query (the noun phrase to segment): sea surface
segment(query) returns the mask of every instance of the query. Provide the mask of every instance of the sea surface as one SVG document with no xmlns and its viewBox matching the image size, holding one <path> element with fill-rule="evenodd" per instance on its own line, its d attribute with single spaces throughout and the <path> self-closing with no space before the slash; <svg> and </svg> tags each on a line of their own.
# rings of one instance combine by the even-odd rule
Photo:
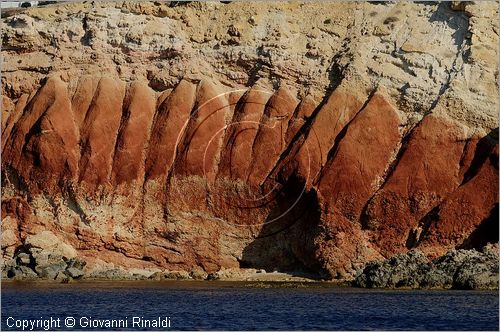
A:
<svg viewBox="0 0 500 332">
<path fill-rule="evenodd" d="M 3 282 L 1 286 L 2 330 L 22 330 L 29 330 L 33 326 L 37 330 L 92 330 L 285 330 L 494 330 L 499 331 L 499 298 L 497 292 L 483 291 L 431 291 L 415 290 L 395 291 L 346 288 L 324 284 L 316 284 L 305 287 L 298 285 L 225 282 L 185 282 L 104 282 L 63 284 L 21 283 Z M 114 322 L 114 328 L 108 326 Z"/>
</svg>

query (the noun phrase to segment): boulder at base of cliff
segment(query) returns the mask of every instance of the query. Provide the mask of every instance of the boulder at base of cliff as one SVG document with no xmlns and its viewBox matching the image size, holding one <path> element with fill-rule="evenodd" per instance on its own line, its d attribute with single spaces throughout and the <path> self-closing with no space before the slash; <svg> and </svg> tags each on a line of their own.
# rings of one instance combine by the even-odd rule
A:
<svg viewBox="0 0 500 332">
<path fill-rule="evenodd" d="M 420 251 L 412 250 L 407 253 L 397 255 L 384 261 L 368 263 L 358 274 L 353 286 L 367 288 L 437 288 L 470 289 L 498 289 L 499 283 L 499 276 L 498 249 L 491 249 L 499 247 L 488 245 L 481 252 L 474 250 L 452 250 L 430 262 L 426 258 Z"/>
</svg>

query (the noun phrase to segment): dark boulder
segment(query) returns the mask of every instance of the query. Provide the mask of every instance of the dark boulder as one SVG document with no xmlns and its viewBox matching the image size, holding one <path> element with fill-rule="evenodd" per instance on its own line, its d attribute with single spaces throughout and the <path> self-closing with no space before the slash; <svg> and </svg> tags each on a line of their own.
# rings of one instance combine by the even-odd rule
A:
<svg viewBox="0 0 500 332">
<path fill-rule="evenodd" d="M 482 252 L 474 250 L 451 250 L 444 255 L 430 262 L 420 251 L 413 250 L 406 253 L 397 255 L 384 261 L 368 263 L 358 274 L 353 283 L 355 287 L 372 288 L 443 288 L 466 289 L 498 289 L 499 281 L 499 274 L 498 251 L 487 246 Z"/>
</svg>

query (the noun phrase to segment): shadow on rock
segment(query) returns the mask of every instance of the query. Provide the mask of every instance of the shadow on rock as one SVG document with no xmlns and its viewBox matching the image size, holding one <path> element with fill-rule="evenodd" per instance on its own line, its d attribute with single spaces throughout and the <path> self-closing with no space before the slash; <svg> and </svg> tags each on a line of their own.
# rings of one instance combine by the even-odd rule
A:
<svg viewBox="0 0 500 332">
<path fill-rule="evenodd" d="M 244 249 L 240 263 L 240 267 L 262 269 L 268 272 L 275 271 L 286 272 L 292 275 L 317 279 L 321 279 L 323 275 L 315 256 L 315 250 L 314 239 L 319 230 L 318 228 L 320 213 L 318 199 L 314 191 L 306 192 L 304 188 L 304 183 L 293 176 L 286 183 L 275 199 L 275 206 L 268 216 L 257 238 Z"/>
</svg>

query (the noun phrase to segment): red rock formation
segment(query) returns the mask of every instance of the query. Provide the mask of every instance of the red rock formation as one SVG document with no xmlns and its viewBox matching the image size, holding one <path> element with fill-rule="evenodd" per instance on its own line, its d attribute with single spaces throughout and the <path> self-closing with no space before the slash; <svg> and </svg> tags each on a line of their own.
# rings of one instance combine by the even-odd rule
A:
<svg viewBox="0 0 500 332">
<path fill-rule="evenodd" d="M 383 255 L 387 256 L 399 251 L 405 250 L 407 241 L 410 236 L 410 230 L 419 226 L 419 221 L 436 206 L 460 184 L 459 165 L 465 144 L 465 135 L 463 129 L 436 116 L 431 115 L 426 117 L 412 132 L 406 145 L 402 147 L 403 152 L 396 164 L 394 169 L 382 187 L 370 201 L 367 207 L 364 223 L 367 228 L 373 231 L 373 238 L 379 247 Z"/>
<path fill-rule="evenodd" d="M 345 135 L 339 139 L 339 143 L 335 147 L 328 162 L 323 169 L 318 185 L 318 190 L 325 205 L 325 210 L 345 217 L 349 220 L 355 222 L 359 220 L 363 208 L 368 200 L 380 186 L 390 162 L 394 155 L 401 138 L 398 129 L 400 122 L 397 112 L 380 95 L 376 95 L 371 98 L 366 107 L 362 109 L 346 129 Z"/>
<path fill-rule="evenodd" d="M 269 100 L 260 122 L 260 126 L 252 146 L 252 148 L 247 157 L 251 159 L 250 171 L 248 175 L 247 182 L 251 185 L 261 185 L 268 175 L 279 158 L 282 152 L 285 148 L 285 138 L 288 126 L 288 122 L 292 115 L 298 103 L 292 95 L 285 89 L 279 89 Z"/>
<path fill-rule="evenodd" d="M 139 185 L 142 185 L 145 173 L 144 166 L 153 117 L 156 110 L 156 97 L 153 91 L 143 83 L 134 82 L 128 89 L 125 104 L 127 107 L 122 116 L 122 122 L 119 131 L 113 159 L 112 178 L 112 184 L 116 186 L 123 183 L 130 183 L 134 181 L 139 181 Z"/>
<path fill-rule="evenodd" d="M 110 180 L 113 163 L 113 156 L 114 152 L 122 115 L 123 102 L 125 93 L 124 84 L 108 78 L 104 77 L 100 79 L 92 104 L 85 116 L 80 133 L 81 158 L 79 164 L 79 182 L 89 188 L 89 190 L 94 190 L 101 185 L 105 186 L 110 184 Z"/>
<path fill-rule="evenodd" d="M 64 179 L 71 180 L 77 174 L 78 153 L 77 144 L 78 140 L 71 109 L 71 105 L 66 87 L 59 78 L 51 77 L 26 107 L 28 111 L 16 122 L 12 118 L 14 124 L 9 123 L 7 127 L 14 126 L 7 141 L 3 157 L 12 161 L 12 166 L 19 170 L 19 174 L 30 189 L 35 192 L 40 189 L 56 190 L 56 185 L 63 185 L 59 182 Z M 20 106 L 25 103 L 24 98 L 18 102 Z"/>
<path fill-rule="evenodd" d="M 179 142 L 182 137 L 182 132 L 187 124 L 191 110 L 193 109 L 194 103 L 195 85 L 182 80 L 179 84 L 159 106 L 152 131 L 148 156 L 146 162 L 146 177 L 151 180 L 161 177 L 163 183 L 173 163 Z"/>
<path fill-rule="evenodd" d="M 248 178 L 250 165 L 253 160 L 250 158 L 255 138 L 261 125 L 261 119 L 264 113 L 265 107 L 272 94 L 256 86 L 254 86 L 245 93 L 241 99 L 241 104 L 235 109 L 232 122 L 226 131 L 224 142 L 224 152 L 219 165 L 219 176 L 245 180 Z"/>
<path fill-rule="evenodd" d="M 469 180 L 463 183 L 454 191 L 437 207 L 435 212 L 423 220 L 427 223 L 422 226 L 426 228 L 420 246 L 427 252 L 436 256 L 443 253 L 447 249 L 466 243 L 467 238 L 471 235 L 471 231 L 480 227 L 481 223 L 491 218 L 499 217 L 494 211 L 496 206 L 498 210 L 498 143 L 480 167 L 476 175 Z"/>
<path fill-rule="evenodd" d="M 213 182 L 217 169 L 217 165 L 221 148 L 221 140 L 223 136 L 226 122 L 226 112 L 230 110 L 226 93 L 219 87 L 208 81 L 202 81 L 198 87 L 195 105 L 184 133 L 183 139 L 180 143 L 179 152 L 175 166 L 176 168 L 175 173 L 180 176 L 197 175 Z"/>
<path fill-rule="evenodd" d="M 345 134 L 340 138 L 323 170 L 317 187 L 322 203 L 322 221 L 326 232 L 333 233 L 330 239 L 322 239 L 320 243 L 321 249 L 319 255 L 326 260 L 327 269 L 340 271 L 341 275 L 347 273 L 352 262 L 360 260 L 360 256 L 369 255 L 368 248 L 363 248 L 364 242 L 359 221 L 362 211 L 368 200 L 376 191 L 385 175 L 387 169 L 400 141 L 400 135 L 398 129 L 400 122 L 397 112 L 381 96 L 376 93 L 345 129 Z"/>
<path fill-rule="evenodd" d="M 294 173 L 303 178 L 309 188 L 310 187 L 327 161 L 329 151 L 333 148 L 337 136 L 342 130 L 354 117 L 362 107 L 362 101 L 352 95 L 337 89 L 328 98 L 326 102 L 317 113 L 310 126 L 302 136 L 291 149 L 291 151 L 279 164 L 274 173 L 284 172 L 281 176 L 287 177 Z"/>
<path fill-rule="evenodd" d="M 92 105 L 93 100 L 99 83 L 99 79 L 91 76 L 84 76 L 79 79 L 76 90 L 72 98 L 71 102 L 77 128 L 81 130 L 86 117 L 87 113 Z"/>
<path fill-rule="evenodd" d="M 292 142 L 292 140 L 299 131 L 304 125 L 309 118 L 310 118 L 314 111 L 317 105 L 311 96 L 307 96 L 303 99 L 302 99 L 295 113 L 290 120 L 286 134 L 286 138 L 285 142 L 287 146 Z"/>
<path fill-rule="evenodd" d="M 26 106 L 29 97 L 27 94 L 23 94 L 19 99 L 16 104 L 13 110 L 9 111 L 6 115 L 2 114 L 2 150 L 3 150 L 7 141 L 10 136 L 12 129 L 22 115 L 23 111 Z M 4 100 L 6 104 L 5 109 L 8 109 L 12 107 L 7 100 L 9 98 L 5 98 Z"/>
<path fill-rule="evenodd" d="M 400 112 L 381 91 L 362 100 L 343 88 L 337 89 L 319 105 L 310 97 L 299 100 L 284 87 L 272 93 L 256 86 L 246 90 L 231 91 L 209 80 L 196 84 L 182 80 L 174 89 L 157 93 L 142 82 L 124 83 L 111 78 L 81 77 L 71 96 L 66 83 L 54 75 L 32 96 L 24 95 L 15 102 L 4 101 L 8 116 L 2 124 L 2 168 L 4 195 L 2 215 L 7 221 L 2 225 L 5 236 L 4 255 L 11 256 L 29 234 L 37 234 L 46 229 L 77 249 L 79 254 L 127 266 L 152 266 L 188 270 L 198 267 L 210 272 L 225 267 L 250 266 L 271 269 L 306 269 L 341 278 L 351 275 L 353 271 L 368 261 L 416 247 L 422 248 L 431 256 L 472 241 L 476 230 L 491 222 L 492 212 L 498 204 L 498 149 L 495 137 L 468 136 L 464 128 L 444 116 L 429 114 L 406 136 L 402 137 Z"/>
</svg>

